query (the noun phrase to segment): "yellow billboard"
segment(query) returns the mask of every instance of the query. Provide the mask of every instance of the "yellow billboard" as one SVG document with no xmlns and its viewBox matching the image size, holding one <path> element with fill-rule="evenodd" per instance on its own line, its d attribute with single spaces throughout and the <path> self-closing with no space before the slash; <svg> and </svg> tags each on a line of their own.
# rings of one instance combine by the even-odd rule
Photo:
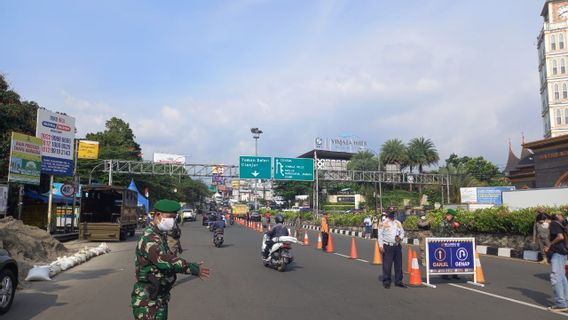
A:
<svg viewBox="0 0 568 320">
<path fill-rule="evenodd" d="M 98 159 L 99 151 L 99 142 L 95 141 L 84 140 L 80 140 L 79 142 L 78 153 L 78 158 L 81 159 Z"/>
</svg>

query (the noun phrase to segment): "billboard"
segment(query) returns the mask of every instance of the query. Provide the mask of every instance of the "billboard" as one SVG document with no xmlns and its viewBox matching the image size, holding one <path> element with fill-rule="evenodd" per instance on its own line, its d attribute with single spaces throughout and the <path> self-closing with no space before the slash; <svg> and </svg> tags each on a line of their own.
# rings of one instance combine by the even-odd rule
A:
<svg viewBox="0 0 568 320">
<path fill-rule="evenodd" d="M 157 163 L 168 164 L 185 164 L 186 160 L 184 155 L 169 154 L 163 153 L 154 153 L 153 156 L 153 162 Z"/>
<path fill-rule="evenodd" d="M 78 146 L 78 159 L 98 159 L 99 151 L 99 141 L 80 140 Z"/>
<path fill-rule="evenodd" d="M 41 150 L 42 144 L 42 140 L 38 138 L 14 132 L 12 132 L 10 155 L 10 161 L 8 179 L 9 182 L 38 185 L 40 184 L 40 179 L 42 163 Z"/>
<path fill-rule="evenodd" d="M 43 142 L 41 149 L 42 163 L 41 172 L 50 175 L 69 176 L 73 176 L 74 147 L 75 131 L 75 119 L 69 116 L 53 112 L 43 109 L 38 109 L 37 116 L 36 137 L 40 138 Z"/>
<path fill-rule="evenodd" d="M 464 188 L 460 188 L 461 202 L 465 204 L 484 204 L 503 205 L 503 199 L 502 195 L 504 191 L 514 191 L 516 187 L 512 186 L 495 186 L 493 187 L 484 187 Z"/>
</svg>

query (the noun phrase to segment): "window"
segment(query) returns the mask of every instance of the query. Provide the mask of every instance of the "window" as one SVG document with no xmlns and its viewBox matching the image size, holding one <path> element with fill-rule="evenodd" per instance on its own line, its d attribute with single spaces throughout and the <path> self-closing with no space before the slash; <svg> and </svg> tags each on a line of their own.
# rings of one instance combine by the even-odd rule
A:
<svg viewBox="0 0 568 320">
<path fill-rule="evenodd" d="M 565 59 L 563 57 L 560 61 L 560 71 L 562 74 L 566 73 Z"/>
<path fill-rule="evenodd" d="M 561 125 L 562 115 L 562 113 L 560 109 L 557 109 L 556 112 L 556 123 L 557 125 Z"/>
<path fill-rule="evenodd" d="M 568 124 L 568 109 L 564 109 L 565 121 L 565 122 L 563 123 Z"/>
<path fill-rule="evenodd" d="M 553 60 L 553 69 L 552 71 L 553 75 L 557 75 L 558 71 L 558 65 L 557 60 Z"/>
<path fill-rule="evenodd" d="M 559 49 L 564 49 L 564 36 L 565 35 L 561 34 L 559 36 Z"/>
<path fill-rule="evenodd" d="M 559 100 L 560 95 L 559 94 L 559 88 L 558 84 L 555 84 L 554 87 L 554 92 L 555 100 Z"/>
<path fill-rule="evenodd" d="M 556 38 L 553 34 L 552 36 L 551 34 L 550 39 L 551 50 L 556 50 Z"/>
<path fill-rule="evenodd" d="M 563 99 L 568 99 L 568 87 L 566 83 L 564 83 L 563 86 L 563 93 L 562 95 Z"/>
</svg>

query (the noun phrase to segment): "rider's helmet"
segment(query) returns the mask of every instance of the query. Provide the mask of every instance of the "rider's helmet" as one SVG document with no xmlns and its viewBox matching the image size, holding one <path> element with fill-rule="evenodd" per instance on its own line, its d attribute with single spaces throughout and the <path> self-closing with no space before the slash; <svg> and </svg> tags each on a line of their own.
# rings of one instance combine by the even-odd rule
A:
<svg viewBox="0 0 568 320">
<path fill-rule="evenodd" d="M 282 215 L 278 214 L 275 218 L 275 222 L 278 224 L 279 223 L 283 223 L 284 221 L 284 217 Z"/>
<path fill-rule="evenodd" d="M 209 219 L 209 221 L 213 222 L 217 220 L 217 219 L 216 215 L 211 215 Z"/>
</svg>

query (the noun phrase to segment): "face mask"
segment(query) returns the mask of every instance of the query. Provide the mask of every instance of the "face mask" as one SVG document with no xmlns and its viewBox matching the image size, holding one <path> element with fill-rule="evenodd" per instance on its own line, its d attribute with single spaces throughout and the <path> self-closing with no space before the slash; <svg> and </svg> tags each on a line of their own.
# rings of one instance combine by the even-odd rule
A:
<svg viewBox="0 0 568 320">
<path fill-rule="evenodd" d="M 549 227 L 549 223 L 545 222 L 541 224 L 542 227 L 546 229 L 550 228 Z"/>
<path fill-rule="evenodd" d="M 159 222 L 157 226 L 158 226 L 159 230 L 164 231 L 169 231 L 173 229 L 175 223 L 175 219 L 173 218 L 162 218 L 160 222 Z"/>
</svg>

